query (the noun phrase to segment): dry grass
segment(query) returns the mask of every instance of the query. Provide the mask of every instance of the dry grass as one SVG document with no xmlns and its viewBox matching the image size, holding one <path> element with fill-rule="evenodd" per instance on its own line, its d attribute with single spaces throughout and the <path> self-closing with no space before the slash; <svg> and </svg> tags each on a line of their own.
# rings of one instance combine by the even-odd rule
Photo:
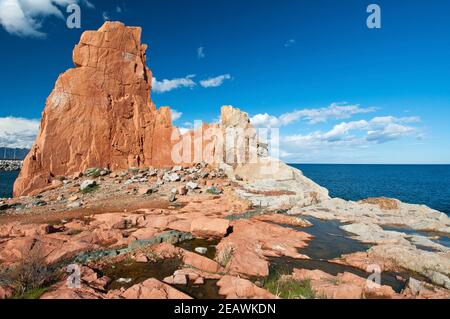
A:
<svg viewBox="0 0 450 319">
<path fill-rule="evenodd" d="M 54 275 L 47 265 L 41 249 L 36 245 L 32 250 L 24 254 L 22 260 L 13 267 L 5 272 L 0 277 L 7 277 L 8 281 L 15 290 L 15 298 L 24 298 L 28 299 L 33 298 L 38 298 L 53 281 Z"/>
</svg>

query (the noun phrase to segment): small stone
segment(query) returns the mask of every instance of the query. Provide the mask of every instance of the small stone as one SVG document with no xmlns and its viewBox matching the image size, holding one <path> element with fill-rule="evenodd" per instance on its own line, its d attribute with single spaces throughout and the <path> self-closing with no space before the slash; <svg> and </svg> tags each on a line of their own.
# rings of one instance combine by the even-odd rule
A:
<svg viewBox="0 0 450 319">
<path fill-rule="evenodd" d="M 67 205 L 68 208 L 78 208 L 82 207 L 83 204 L 79 201 L 76 201 Z"/>
<path fill-rule="evenodd" d="M 208 251 L 209 250 L 205 247 L 196 247 L 195 249 L 195 253 L 196 252 L 202 255 L 206 255 L 206 254 Z"/>
<path fill-rule="evenodd" d="M 163 176 L 163 180 L 167 182 L 175 182 L 180 181 L 181 178 L 178 174 L 174 173 L 167 173 Z"/>
<path fill-rule="evenodd" d="M 182 196 L 185 196 L 186 195 L 188 191 L 186 187 L 185 186 L 181 186 L 179 187 L 178 188 L 178 194 Z"/>
<path fill-rule="evenodd" d="M 143 187 L 138 190 L 138 194 L 142 196 L 151 194 L 153 193 L 153 189 L 149 187 Z"/>
<path fill-rule="evenodd" d="M 186 275 L 174 275 L 173 278 L 173 284 L 176 285 L 185 285 L 187 284 L 187 280 Z"/>
<path fill-rule="evenodd" d="M 169 202 L 175 202 L 177 199 L 175 194 L 171 194 L 169 197 Z"/>
<path fill-rule="evenodd" d="M 74 195 L 68 198 L 68 202 L 74 202 L 78 200 L 80 198 L 76 195 Z"/>
<path fill-rule="evenodd" d="M 92 180 L 86 180 L 82 182 L 80 186 L 80 191 L 85 191 L 96 186 L 97 186 L 97 185 L 96 181 Z"/>
<path fill-rule="evenodd" d="M 120 278 L 116 280 L 117 282 L 123 284 L 127 284 L 131 282 L 132 280 L 132 278 Z"/>
<path fill-rule="evenodd" d="M 204 172 L 200 174 L 200 177 L 203 179 L 207 178 L 209 175 L 209 173 L 208 172 Z"/>
<path fill-rule="evenodd" d="M 223 191 L 216 187 L 212 186 L 213 187 L 208 187 L 206 191 L 206 193 L 214 195 L 218 195 L 222 194 Z"/>
<path fill-rule="evenodd" d="M 111 173 L 108 169 L 104 169 L 100 171 L 100 176 L 106 176 L 110 174 Z"/>
<path fill-rule="evenodd" d="M 153 177 L 158 175 L 158 170 L 154 169 L 150 169 L 148 172 L 148 176 L 149 176 Z"/>
<path fill-rule="evenodd" d="M 139 168 L 129 168 L 128 171 L 129 173 L 134 174 L 138 174 L 139 172 Z"/>
<path fill-rule="evenodd" d="M 192 182 L 188 182 L 186 185 L 187 189 L 194 190 L 199 188 L 197 187 L 199 187 L 197 183 Z"/>
<path fill-rule="evenodd" d="M 178 194 L 178 189 L 176 188 L 172 188 L 171 190 L 171 194 L 172 193 L 176 195 Z"/>
<path fill-rule="evenodd" d="M 235 180 L 238 181 L 243 181 L 243 178 L 238 175 L 235 175 Z"/>
<path fill-rule="evenodd" d="M 407 286 L 410 290 L 413 295 L 415 295 L 419 294 L 423 287 L 422 286 L 421 282 L 417 280 L 412 277 L 410 277 L 408 281 Z"/>
<path fill-rule="evenodd" d="M 140 254 L 136 256 L 135 261 L 138 263 L 148 263 L 148 259 L 147 256 L 143 255 L 144 254 Z"/>
<path fill-rule="evenodd" d="M 39 207 L 46 206 L 47 204 L 48 203 L 42 200 L 37 200 L 32 202 L 32 206 Z"/>
</svg>

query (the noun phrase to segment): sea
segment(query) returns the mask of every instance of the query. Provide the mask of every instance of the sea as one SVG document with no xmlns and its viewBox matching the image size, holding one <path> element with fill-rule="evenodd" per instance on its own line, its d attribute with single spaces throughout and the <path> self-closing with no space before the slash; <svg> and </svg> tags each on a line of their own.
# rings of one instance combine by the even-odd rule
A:
<svg viewBox="0 0 450 319">
<path fill-rule="evenodd" d="M 313 164 L 292 164 L 290 165 L 303 171 L 304 175 L 329 190 L 331 196 L 355 201 L 371 197 L 385 197 L 396 198 L 404 202 L 416 204 L 423 204 L 450 215 L 450 165 L 361 165 Z M 0 172 L 0 198 L 7 198 L 12 196 L 13 184 L 19 172 Z"/>
<path fill-rule="evenodd" d="M 407 203 L 422 204 L 450 215 L 450 165 L 347 165 L 325 164 L 321 165 L 315 164 L 290 164 L 303 171 L 304 175 L 330 191 L 330 196 L 356 201 L 370 197 L 383 197 L 396 198 Z"/>
</svg>

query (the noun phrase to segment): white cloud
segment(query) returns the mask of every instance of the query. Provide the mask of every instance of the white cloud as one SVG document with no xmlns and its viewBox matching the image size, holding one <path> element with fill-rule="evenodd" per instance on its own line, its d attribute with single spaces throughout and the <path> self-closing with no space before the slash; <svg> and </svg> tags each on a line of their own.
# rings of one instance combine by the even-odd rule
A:
<svg viewBox="0 0 450 319">
<path fill-rule="evenodd" d="M 159 81 L 154 77 L 153 76 L 152 83 L 152 91 L 156 93 L 163 93 L 171 91 L 178 88 L 185 87 L 192 88 L 196 86 L 196 84 L 193 79 L 196 75 L 189 75 L 183 78 L 176 78 L 171 80 L 165 79 L 161 81 Z"/>
<path fill-rule="evenodd" d="M 107 13 L 106 11 L 102 13 L 102 17 L 104 21 L 106 21 L 110 20 L 110 15 L 109 17 L 108 11 Z"/>
<path fill-rule="evenodd" d="M 122 11 L 122 8 L 119 6 L 116 7 L 116 12 L 119 13 L 123 12 Z"/>
<path fill-rule="evenodd" d="M 39 128 L 40 121 L 35 119 L 30 119 L 11 117 L 0 118 L 0 147 L 19 148 L 30 148 L 34 142 Z"/>
<path fill-rule="evenodd" d="M 231 75 L 229 74 L 226 74 L 200 81 L 200 85 L 205 88 L 217 87 L 221 86 L 224 82 L 225 80 L 229 80 L 231 79 Z"/>
<path fill-rule="evenodd" d="M 355 104 L 353 105 L 345 103 L 332 103 L 330 106 L 322 108 L 312 109 L 304 109 L 282 114 L 281 116 L 274 116 L 266 113 L 254 115 L 251 119 L 252 124 L 257 127 L 279 127 L 286 126 L 300 120 L 305 120 L 309 122 L 309 124 L 315 124 L 325 122 L 330 119 L 346 119 L 358 114 L 370 113 L 377 110 L 374 108 L 363 108 L 359 105 Z"/>
<path fill-rule="evenodd" d="M 171 110 L 172 114 L 172 121 L 176 121 L 180 119 L 181 118 L 183 114 L 182 112 L 178 112 L 177 110 L 173 109 Z"/>
<path fill-rule="evenodd" d="M 82 3 L 87 7 L 90 9 L 94 9 L 95 7 L 96 6 L 89 1 L 87 0 L 82 0 Z"/>
<path fill-rule="evenodd" d="M 287 48 L 292 46 L 296 44 L 296 40 L 294 39 L 289 39 L 289 40 L 285 42 L 284 46 Z"/>
<path fill-rule="evenodd" d="M 204 47 L 199 47 L 197 50 L 197 57 L 200 59 L 206 58 L 204 57 L 206 56 L 204 51 Z"/>
<path fill-rule="evenodd" d="M 80 3 L 79 0 L 0 0 L 0 24 L 8 33 L 21 36 L 40 37 L 45 37 L 45 33 L 41 31 L 43 21 L 48 17 L 53 16 L 64 20 L 65 7 L 74 3 Z M 81 4 L 82 4 L 90 8 L 94 7 L 91 2 L 85 0 L 81 0 Z"/>
<path fill-rule="evenodd" d="M 367 147 L 373 144 L 381 144 L 406 137 L 410 137 L 414 136 L 418 138 L 422 136 L 420 130 L 416 127 L 405 125 L 403 119 L 390 116 L 388 117 L 376 117 L 368 121 L 364 120 L 359 121 L 343 122 L 335 126 L 330 130 L 326 132 L 317 131 L 307 134 L 292 135 L 283 137 L 281 142 L 288 148 L 301 149 L 307 149 L 326 150 L 331 151 L 332 147 Z"/>
</svg>

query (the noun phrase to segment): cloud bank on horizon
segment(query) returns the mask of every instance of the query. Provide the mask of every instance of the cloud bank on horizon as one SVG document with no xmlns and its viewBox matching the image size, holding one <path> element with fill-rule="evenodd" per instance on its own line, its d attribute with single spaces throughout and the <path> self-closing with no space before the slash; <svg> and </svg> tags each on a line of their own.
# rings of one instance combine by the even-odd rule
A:
<svg viewBox="0 0 450 319">
<path fill-rule="evenodd" d="M 15 148 L 31 148 L 34 142 L 39 129 L 40 120 L 34 119 L 30 119 L 11 117 L 0 118 L 0 147 Z"/>
</svg>

